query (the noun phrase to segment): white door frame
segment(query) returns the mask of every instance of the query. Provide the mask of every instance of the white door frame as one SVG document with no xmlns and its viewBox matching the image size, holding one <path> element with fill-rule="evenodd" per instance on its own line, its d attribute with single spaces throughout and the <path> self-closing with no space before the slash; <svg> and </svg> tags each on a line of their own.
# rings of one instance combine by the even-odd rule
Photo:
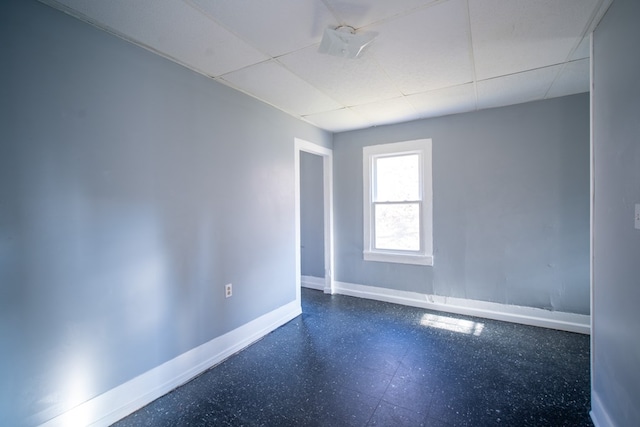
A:
<svg viewBox="0 0 640 427">
<path fill-rule="evenodd" d="M 300 152 L 305 152 L 321 156 L 323 160 L 323 185 L 324 207 L 324 242 L 325 276 L 324 292 L 328 294 L 332 294 L 334 290 L 333 268 L 334 264 L 333 221 L 333 197 L 332 150 L 322 146 L 297 138 L 294 139 L 295 160 L 295 234 L 296 278 L 296 300 L 301 302 L 301 229 L 300 206 Z"/>
</svg>

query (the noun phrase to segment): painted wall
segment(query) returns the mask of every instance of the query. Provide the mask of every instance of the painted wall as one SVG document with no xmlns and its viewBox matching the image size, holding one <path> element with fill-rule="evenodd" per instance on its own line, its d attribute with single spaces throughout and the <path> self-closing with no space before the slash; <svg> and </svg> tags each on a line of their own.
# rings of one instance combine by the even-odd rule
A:
<svg viewBox="0 0 640 427">
<path fill-rule="evenodd" d="M 300 152 L 300 182 L 301 238 L 301 275 L 325 278 L 324 265 L 324 206 L 323 183 L 323 157 L 305 152 Z"/>
<path fill-rule="evenodd" d="M 640 418 L 640 266 L 640 230 L 634 228 L 634 205 L 640 202 L 640 81 L 640 58 L 637 54 L 637 43 L 640 38 L 640 3 L 634 0 L 615 0 L 594 33 L 593 76 L 593 141 L 594 171 L 593 266 L 592 409 L 601 427 L 638 425 Z"/>
<path fill-rule="evenodd" d="M 0 72 L 0 322 L 2 357 L 0 372 L 0 425 L 21 425 L 27 415 L 34 421 L 45 421 L 158 365 L 273 310 L 295 300 L 294 169 L 294 136 L 331 147 L 331 135 L 160 57 L 34 1 L 4 1 L 0 7 L 0 51 L 4 60 Z M 224 299 L 223 285 L 230 282 L 235 286 L 232 299 Z"/>
<path fill-rule="evenodd" d="M 344 282 L 438 295 L 533 307 L 589 315 L 589 94 L 575 96 L 338 134 L 334 138 L 334 179 L 338 184 L 335 190 L 336 280 Z M 362 200 L 362 148 L 366 146 L 428 137 L 433 139 L 434 267 L 363 261 Z"/>
</svg>

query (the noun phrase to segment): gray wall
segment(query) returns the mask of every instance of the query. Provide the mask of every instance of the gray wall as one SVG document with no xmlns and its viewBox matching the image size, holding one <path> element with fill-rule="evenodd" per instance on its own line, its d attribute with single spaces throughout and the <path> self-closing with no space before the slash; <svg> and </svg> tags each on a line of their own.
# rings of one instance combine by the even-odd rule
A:
<svg viewBox="0 0 640 427">
<path fill-rule="evenodd" d="M 324 213 L 323 178 L 323 160 L 321 156 L 301 151 L 300 160 L 300 199 L 301 221 L 301 274 L 306 276 L 325 277 L 324 264 Z"/>
<path fill-rule="evenodd" d="M 160 57 L 34 1 L 4 1 L 0 7 L 0 53 L 4 60 L 0 72 L 0 322 L 2 357 L 0 372 L 0 425 L 19 425 L 22 416 L 47 411 L 52 416 L 114 387 L 193 348 L 295 300 L 294 136 L 331 147 L 331 135 Z M 234 283 L 234 297 L 223 298 L 223 284 Z"/>
<path fill-rule="evenodd" d="M 594 239 L 592 390 L 592 401 L 599 400 L 615 426 L 637 426 L 640 419 L 640 231 L 634 228 L 634 204 L 640 203 L 640 84 L 638 78 L 640 74 L 640 58 L 637 53 L 640 36 L 640 3 L 635 0 L 615 0 L 594 34 L 593 144 L 595 171 L 593 240 Z"/>
<path fill-rule="evenodd" d="M 586 93 L 575 96 L 338 134 L 334 138 L 334 160 L 335 198 L 336 280 L 379 287 L 542 308 L 589 315 L 589 98 Z M 415 139 L 426 137 L 433 138 L 434 248 L 435 265 L 430 267 L 362 261 L 362 146 Z"/>
</svg>

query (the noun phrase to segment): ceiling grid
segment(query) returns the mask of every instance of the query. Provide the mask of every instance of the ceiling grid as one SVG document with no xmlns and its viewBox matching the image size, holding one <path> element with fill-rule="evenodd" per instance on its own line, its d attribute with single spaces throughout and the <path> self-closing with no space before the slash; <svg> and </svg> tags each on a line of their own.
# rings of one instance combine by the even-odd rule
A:
<svg viewBox="0 0 640 427">
<path fill-rule="evenodd" d="M 514 104 L 589 91 L 589 35 L 612 0 L 394 0 L 212 0 L 41 0 L 41 1 L 243 92 L 288 113 L 329 131 L 336 132 Z M 377 36 L 358 59 L 338 58 L 317 52 L 324 30 L 347 24 L 359 31 L 376 32 Z"/>
</svg>

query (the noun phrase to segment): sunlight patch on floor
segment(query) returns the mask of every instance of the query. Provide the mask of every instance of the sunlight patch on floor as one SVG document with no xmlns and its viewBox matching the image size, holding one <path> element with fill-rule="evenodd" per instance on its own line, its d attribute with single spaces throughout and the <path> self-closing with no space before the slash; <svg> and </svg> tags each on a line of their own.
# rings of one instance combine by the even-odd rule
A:
<svg viewBox="0 0 640 427">
<path fill-rule="evenodd" d="M 450 317 L 431 314 L 424 314 L 420 320 L 420 324 L 427 327 L 431 327 L 456 332 L 463 333 L 469 335 L 479 336 L 484 328 L 484 323 Z"/>
</svg>

